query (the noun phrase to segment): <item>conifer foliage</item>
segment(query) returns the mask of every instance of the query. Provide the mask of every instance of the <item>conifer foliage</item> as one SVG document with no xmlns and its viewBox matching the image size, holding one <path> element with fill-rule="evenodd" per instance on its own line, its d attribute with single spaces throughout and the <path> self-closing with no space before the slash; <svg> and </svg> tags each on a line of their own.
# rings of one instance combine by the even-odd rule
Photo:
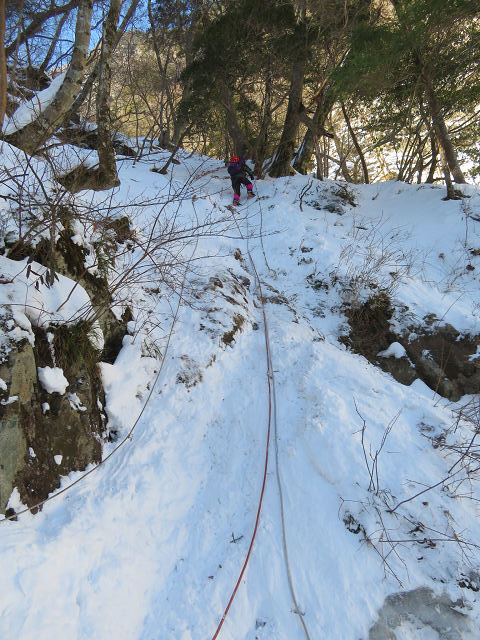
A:
<svg viewBox="0 0 480 640">
<path fill-rule="evenodd" d="M 240 153 L 254 161 L 257 175 L 285 176 L 296 170 L 305 174 L 316 168 L 316 177 L 343 177 L 346 181 L 361 182 L 390 178 L 419 182 L 445 180 L 449 197 L 456 197 L 453 183 L 461 183 L 478 173 L 480 125 L 480 83 L 478 61 L 480 46 L 480 6 L 476 0 L 228 0 L 137 0 L 119 1 L 64 0 L 63 4 L 53 4 L 48 0 L 8 1 L 0 21 L 6 35 L 0 57 L 0 117 L 6 107 L 6 121 L 23 100 L 45 87 L 59 72 L 67 70 L 66 80 L 54 100 L 29 123 L 17 129 L 7 126 L 3 137 L 31 154 L 42 150 L 49 137 L 68 122 L 82 117 L 97 123 L 103 142 L 105 188 L 116 183 L 114 156 L 108 138 L 118 131 L 156 141 L 175 155 L 180 146 L 219 157 Z"/>
</svg>

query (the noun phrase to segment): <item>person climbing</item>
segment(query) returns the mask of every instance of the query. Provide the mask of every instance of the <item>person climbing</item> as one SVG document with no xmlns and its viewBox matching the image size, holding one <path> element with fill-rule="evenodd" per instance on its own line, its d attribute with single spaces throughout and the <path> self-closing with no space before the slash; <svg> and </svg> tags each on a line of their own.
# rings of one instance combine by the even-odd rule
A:
<svg viewBox="0 0 480 640">
<path fill-rule="evenodd" d="M 254 197 L 253 186 L 250 180 L 246 176 L 248 173 L 249 178 L 253 179 L 254 175 L 251 169 L 247 165 L 245 159 L 241 156 L 234 155 L 230 157 L 230 162 L 228 166 L 228 171 L 230 175 L 234 192 L 233 205 L 238 206 L 240 199 L 240 188 L 243 183 L 247 189 L 247 197 Z"/>
</svg>

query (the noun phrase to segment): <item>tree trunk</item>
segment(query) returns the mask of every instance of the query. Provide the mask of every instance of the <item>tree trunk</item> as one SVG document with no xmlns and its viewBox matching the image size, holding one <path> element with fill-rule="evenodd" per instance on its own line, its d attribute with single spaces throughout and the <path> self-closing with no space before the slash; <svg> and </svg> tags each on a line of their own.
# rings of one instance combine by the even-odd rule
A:
<svg viewBox="0 0 480 640">
<path fill-rule="evenodd" d="M 354 179 L 348 169 L 346 162 L 347 156 L 342 149 L 342 145 L 341 141 L 334 132 L 334 142 L 337 154 L 339 158 L 339 164 L 340 170 L 344 178 L 348 182 L 353 183 Z M 332 125 L 330 128 L 333 129 Z"/>
<path fill-rule="evenodd" d="M 175 113 L 174 101 L 171 89 L 169 85 L 168 73 L 167 72 L 170 54 L 166 55 L 165 63 L 162 62 L 160 48 L 157 39 L 154 17 L 152 9 L 152 0 L 148 0 L 147 5 L 147 9 L 151 30 L 151 35 L 152 43 L 157 63 L 158 70 L 162 78 L 162 89 L 165 93 L 168 107 L 173 118 Z M 170 126 L 168 121 L 166 130 L 163 123 L 163 95 L 162 97 L 160 111 L 160 127 L 159 142 L 161 146 L 170 145 Z"/>
<path fill-rule="evenodd" d="M 335 101 L 332 92 L 328 92 L 328 87 L 322 91 L 321 98 L 318 98 L 317 107 L 314 113 L 312 120 L 313 127 L 308 127 L 301 145 L 295 159 L 293 166 L 296 171 L 303 174 L 307 174 L 311 163 L 312 156 L 315 151 L 315 135 L 319 135 L 315 132 L 324 129 L 325 121 L 332 109 Z"/>
<path fill-rule="evenodd" d="M 99 60 L 85 82 L 81 90 L 72 104 L 65 117 L 66 124 L 78 113 L 81 106 L 98 78 L 100 70 L 100 60 Z M 128 10 L 124 17 L 120 26 L 116 32 L 115 41 L 115 49 L 118 44 L 129 22 L 136 10 L 139 0 L 132 0 L 132 1 Z"/>
<path fill-rule="evenodd" d="M 299 115 L 302 102 L 305 68 L 305 62 L 302 58 L 295 61 L 292 68 L 292 72 L 287 111 L 281 138 L 269 175 L 273 177 L 278 177 L 290 175 L 291 171 L 291 162 L 293 157 L 300 119 Z"/>
<path fill-rule="evenodd" d="M 320 147 L 318 136 L 314 132 L 313 136 L 314 146 L 316 165 L 316 178 L 319 180 L 323 180 L 325 176 L 324 173 L 324 159 Z"/>
<path fill-rule="evenodd" d="M 99 167 L 98 174 L 99 184 L 102 188 L 107 189 L 120 184 L 117 173 L 115 153 L 111 138 L 111 117 L 109 103 L 111 88 L 111 60 L 115 45 L 115 38 L 122 0 L 111 0 L 109 10 L 103 26 L 102 44 L 100 60 L 100 67 L 97 96 L 96 110 L 98 133 L 98 145 Z"/>
<path fill-rule="evenodd" d="M 369 185 L 369 179 L 368 168 L 366 162 L 365 157 L 359 143 L 355 133 L 352 127 L 346 109 L 342 100 L 341 105 L 342 111 L 349 133 L 358 155 L 361 163 L 363 173 L 364 183 Z"/>
<path fill-rule="evenodd" d="M 458 162 L 457 156 L 449 135 L 443 115 L 441 111 L 441 107 L 435 92 L 429 70 L 418 56 L 418 62 L 420 69 L 420 78 L 423 84 L 428 105 L 439 149 L 444 158 L 448 168 L 454 177 L 455 182 L 460 183 L 467 183 Z"/>
<path fill-rule="evenodd" d="M 457 183 L 466 183 L 463 173 L 459 165 L 455 150 L 451 141 L 436 93 L 432 81 L 432 74 L 428 65 L 423 59 L 420 51 L 416 50 L 414 52 L 416 63 L 419 73 L 419 79 L 423 85 L 438 146 L 444 171 L 450 171 Z M 398 10 L 398 0 L 389 0 L 397 12 Z M 450 187 L 451 181 L 449 176 L 448 183 L 446 177 L 447 189 L 448 193 L 454 187 Z"/>
<path fill-rule="evenodd" d="M 447 196 L 443 199 L 447 200 L 454 199 L 459 199 L 456 195 L 454 187 L 451 179 L 450 172 L 444 153 L 442 149 L 440 149 L 440 154 L 442 167 L 444 175 L 445 182 L 447 190 Z"/>
<path fill-rule="evenodd" d="M 432 158 L 430 166 L 429 173 L 427 177 L 426 182 L 427 183 L 433 184 L 434 180 L 434 176 L 437 166 L 437 162 L 438 150 L 434 134 L 430 133 L 430 139 Z"/>
<path fill-rule="evenodd" d="M 309 171 L 312 160 L 312 156 L 315 151 L 315 137 L 312 128 L 308 127 L 307 128 L 305 135 L 296 155 L 293 165 L 294 169 L 300 173 L 306 175 Z M 313 116 L 313 121 L 316 126 L 319 122 L 319 115 L 320 111 L 318 106 Z"/>
<path fill-rule="evenodd" d="M 183 87 L 181 101 L 177 113 L 177 117 L 174 124 L 173 145 L 178 147 L 181 143 L 185 135 L 186 130 L 190 123 L 185 118 L 182 114 L 182 105 L 189 102 L 191 95 L 191 89 L 190 84 L 188 81 Z M 196 0 L 193 4 L 193 8 L 191 12 L 190 24 L 186 32 L 185 61 L 185 67 L 189 66 L 193 60 L 193 45 L 195 28 L 202 14 L 202 0 Z"/>
<path fill-rule="evenodd" d="M 255 144 L 254 156 L 255 162 L 255 174 L 259 177 L 263 177 L 265 159 L 267 154 L 268 136 L 269 129 L 272 121 L 272 72 L 270 66 L 269 67 L 266 74 L 265 83 L 265 95 L 263 105 L 262 119 L 258 135 Z"/>
<path fill-rule="evenodd" d="M 0 131 L 1 131 L 6 110 L 7 88 L 7 83 L 6 60 L 4 44 L 5 28 L 5 0 L 0 0 Z"/>
<path fill-rule="evenodd" d="M 74 47 L 71 60 L 63 82 L 52 101 L 43 111 L 39 113 L 36 119 L 22 128 L 5 137 L 8 142 L 31 154 L 38 150 L 55 131 L 62 122 L 80 88 L 86 63 L 90 38 L 91 18 L 93 0 L 82 0 L 79 5 L 76 23 Z"/>
<path fill-rule="evenodd" d="M 226 123 L 228 133 L 232 139 L 235 153 L 239 155 L 251 156 L 252 150 L 246 135 L 239 124 L 235 108 L 233 102 L 233 98 L 230 90 L 225 83 L 221 83 L 220 90 L 223 106 L 225 110 Z"/>
</svg>

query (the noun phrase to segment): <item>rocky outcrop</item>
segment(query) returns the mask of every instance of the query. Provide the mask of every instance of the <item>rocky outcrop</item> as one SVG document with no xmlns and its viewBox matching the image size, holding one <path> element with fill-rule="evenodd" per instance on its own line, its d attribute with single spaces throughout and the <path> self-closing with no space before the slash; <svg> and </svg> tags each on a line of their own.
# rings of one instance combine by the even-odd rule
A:
<svg viewBox="0 0 480 640">
<path fill-rule="evenodd" d="M 22 501 L 31 508 L 45 498 L 60 485 L 60 477 L 73 471 L 85 469 L 89 464 L 100 462 L 106 419 L 103 413 L 104 397 L 97 365 L 99 361 L 113 363 L 121 347 L 130 315 L 126 313 L 120 321 L 111 311 L 111 297 L 105 277 L 90 274 L 85 267 L 86 249 L 70 241 L 72 234 L 67 215 L 63 220 L 63 228 L 53 254 L 50 244 L 41 240 L 34 248 L 16 242 L 10 249 L 9 259 L 22 259 L 29 255 L 36 261 L 78 282 L 88 293 L 104 338 L 104 346 L 102 352 L 94 347 L 89 337 L 91 325 L 85 322 L 69 325 L 53 325 L 46 330 L 34 328 L 35 339 L 9 342 L 0 353 L 0 510 L 4 511 L 13 488 L 17 487 Z M 38 381 L 38 367 L 58 367 L 69 382 L 64 394 L 56 390 L 49 394 Z M 118 242 L 125 242 L 129 235 L 128 219 L 111 220 L 110 240 L 113 255 Z M 1 321 L 15 324 L 14 320 L 5 316 Z"/>
<path fill-rule="evenodd" d="M 379 618 L 369 631 L 368 640 L 399 640 L 406 637 L 414 637 L 421 630 L 439 640 L 460 640 L 477 637 L 478 632 L 462 600 L 452 601 L 447 594 L 435 595 L 432 590 L 426 587 L 416 589 L 388 596 L 379 612 Z"/>
<path fill-rule="evenodd" d="M 430 387 L 443 396 L 456 401 L 465 394 L 474 394 L 480 392 L 480 355 L 476 358 L 477 348 L 480 343 L 480 335 L 472 337 L 462 336 L 452 325 L 446 325 L 434 327 L 413 339 L 403 341 L 408 356 L 414 364 L 419 377 Z"/>
<path fill-rule="evenodd" d="M 44 330 L 35 329 L 35 347 L 27 341 L 15 344 L 0 368 L 0 376 L 6 384 L 0 409 L 0 511 L 4 510 L 14 485 L 18 490 L 23 503 L 31 507 L 45 498 L 60 485 L 60 477 L 73 471 L 83 469 L 90 463 L 100 461 L 102 436 L 105 428 L 105 418 L 102 411 L 104 399 L 96 362 L 98 355 L 91 345 L 83 328 L 61 326 L 49 342 Z M 39 382 L 37 372 L 39 367 L 54 366 L 61 367 L 69 383 L 64 395 L 58 392 L 48 393 Z"/>
<path fill-rule="evenodd" d="M 122 345 L 122 339 L 126 332 L 126 324 L 131 318 L 131 312 L 127 309 L 122 318 L 117 318 L 110 309 L 112 297 L 105 277 L 99 274 L 93 275 L 85 267 L 85 262 L 87 250 L 72 241 L 73 232 L 70 225 L 71 211 L 63 210 L 56 212 L 63 225 L 53 252 L 50 244 L 46 239 L 42 239 L 34 247 L 17 241 L 8 246 L 7 258 L 18 260 L 29 257 L 46 267 L 50 267 L 55 271 L 70 278 L 82 286 L 88 294 L 97 317 L 105 339 L 105 345 L 99 359 L 104 362 L 113 363 Z M 126 242 L 131 235 L 131 231 L 128 218 L 124 217 L 105 222 L 105 231 L 111 234 L 109 253 L 113 258 L 117 244 Z"/>
<path fill-rule="evenodd" d="M 31 410 L 31 403 L 34 392 L 34 382 L 36 378 L 36 365 L 33 350 L 26 340 L 18 349 L 11 351 L 7 360 L 0 365 L 0 377 L 6 386 L 0 393 L 2 398 L 0 408 L 0 510 L 3 511 L 11 493 L 16 475 L 22 466 L 28 450 L 23 424 L 25 417 Z"/>
<path fill-rule="evenodd" d="M 353 350 L 392 375 L 395 379 L 403 384 L 410 385 L 414 380 L 419 378 L 436 393 L 451 400 L 456 401 L 466 394 L 480 393 L 480 356 L 477 351 L 480 344 L 480 334 L 473 336 L 463 336 L 452 326 L 448 324 L 441 325 L 430 318 L 425 318 L 425 324 L 420 326 L 411 326 L 399 335 L 392 330 L 391 320 L 394 310 L 387 295 L 381 293 L 371 297 L 358 307 L 345 309 L 350 327 L 350 333 L 343 341 Z M 388 348 L 393 342 L 397 342 L 405 349 L 405 355 L 399 358 L 383 356 L 379 354 Z"/>
<path fill-rule="evenodd" d="M 131 318 L 131 312 L 127 309 L 122 318 L 118 319 L 112 312 L 110 307 L 112 299 L 106 278 L 101 276 L 91 274 L 84 267 L 86 252 L 84 248 L 71 241 L 72 232 L 69 224 L 65 220 L 65 228 L 60 234 L 55 253 L 56 270 L 78 282 L 88 293 L 94 310 L 96 314 L 105 339 L 105 345 L 100 358 L 104 362 L 113 363 L 122 345 L 122 341 L 126 331 L 126 324 Z M 131 233 L 128 218 L 113 219 L 108 225 L 114 236 L 111 249 L 113 254 L 117 243 L 124 243 Z"/>
</svg>

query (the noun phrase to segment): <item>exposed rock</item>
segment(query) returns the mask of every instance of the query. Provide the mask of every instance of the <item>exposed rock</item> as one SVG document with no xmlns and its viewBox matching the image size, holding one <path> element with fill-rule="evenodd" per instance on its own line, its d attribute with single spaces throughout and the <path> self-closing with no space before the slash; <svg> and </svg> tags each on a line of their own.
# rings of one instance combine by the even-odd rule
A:
<svg viewBox="0 0 480 640">
<path fill-rule="evenodd" d="M 105 277 L 94 275 L 85 269 L 86 249 L 72 242 L 71 238 L 73 234 L 70 227 L 68 220 L 64 220 L 64 227 L 57 242 L 54 260 L 55 264 L 55 270 L 79 283 L 87 292 L 90 298 L 92 306 L 97 315 L 98 319 L 105 341 L 105 346 L 98 360 L 113 363 L 122 346 L 123 338 L 126 332 L 126 325 L 131 318 L 131 314 L 128 309 L 120 321 L 113 313 L 110 307 L 112 300 L 107 281 Z M 114 219 L 106 225 L 113 235 L 111 251 L 115 252 L 115 242 L 124 242 L 131 234 L 127 217 L 118 220 Z M 34 259 L 43 264 L 41 257 L 36 255 Z"/>
<path fill-rule="evenodd" d="M 17 243 L 12 248 L 10 258 L 21 259 L 30 255 L 37 261 L 73 279 L 83 286 L 89 295 L 105 339 L 105 346 L 101 353 L 95 350 L 88 337 L 90 325 L 83 323 L 71 326 L 62 325 L 48 329 L 54 334 L 53 344 L 48 344 L 44 330 L 35 329 L 35 347 L 26 342 L 12 344 L 8 357 L 0 367 L 0 376 L 7 384 L 7 393 L 1 391 L 0 421 L 0 510 L 4 510 L 12 490 L 16 485 L 24 503 L 31 506 L 45 498 L 60 484 L 60 476 L 75 470 L 82 470 L 90 463 L 100 461 L 102 435 L 105 429 L 105 419 L 100 407 L 104 405 L 103 391 L 97 369 L 97 361 L 113 363 L 121 347 L 127 324 L 131 317 L 128 311 L 120 321 L 110 310 L 111 298 L 106 279 L 90 274 L 85 268 L 86 249 L 73 243 L 71 239 L 72 234 L 66 213 L 62 220 L 64 227 L 53 255 L 50 244 L 41 240 L 35 248 Z M 46 392 L 38 382 L 37 367 L 60 367 L 69 384 L 65 394 Z M 115 251 L 115 242 L 125 242 L 130 234 L 127 218 L 110 223 L 112 250 Z"/>
<path fill-rule="evenodd" d="M 475 354 L 480 343 L 480 335 L 473 337 L 461 337 L 458 331 L 449 324 L 432 328 L 410 342 L 405 339 L 403 343 L 408 355 L 414 364 L 420 378 L 430 387 L 443 396 L 455 401 L 465 394 L 474 394 L 480 392 L 480 357 L 469 359 Z M 418 333 L 418 328 L 414 331 Z"/>
<path fill-rule="evenodd" d="M 435 595 L 431 589 L 424 587 L 410 591 L 396 594 L 387 597 L 384 604 L 380 610 L 378 620 L 369 631 L 368 640 L 397 640 L 406 637 L 406 633 L 410 632 L 408 637 L 417 637 L 417 634 L 423 630 L 428 633 L 428 637 L 434 637 L 440 640 L 473 640 L 478 637 L 478 633 L 467 613 L 461 600 L 454 602 L 445 593 L 439 596 Z M 464 608 L 465 613 L 459 611 Z"/>
<path fill-rule="evenodd" d="M 26 340 L 18 349 L 10 352 L 8 360 L 0 366 L 0 377 L 6 382 L 8 391 L 4 396 L 3 402 L 7 403 L 9 398 L 17 396 L 17 400 L 8 404 L 0 404 L 0 509 L 3 511 L 13 488 L 16 474 L 23 465 L 25 456 L 27 452 L 27 444 L 22 424 L 24 416 L 31 412 L 31 402 L 34 391 L 34 381 L 36 377 L 36 365 L 31 345 Z"/>
<path fill-rule="evenodd" d="M 122 341 L 126 331 L 126 325 L 131 318 L 131 312 L 127 309 L 121 319 L 117 318 L 110 309 L 112 299 L 106 278 L 97 274 L 93 275 L 85 267 L 86 249 L 71 241 L 73 234 L 70 225 L 71 211 L 60 209 L 57 213 L 62 222 L 64 228 L 61 232 L 53 253 L 50 243 L 44 239 L 37 243 L 35 247 L 17 240 L 9 249 L 7 257 L 14 260 L 21 260 L 29 256 L 40 264 L 72 279 L 83 287 L 89 295 L 93 308 L 97 315 L 105 340 L 105 347 L 99 359 L 105 362 L 113 363 L 122 345 Z M 104 221 L 105 232 L 111 234 L 110 248 L 102 247 L 113 256 L 115 252 L 117 243 L 123 243 L 133 236 L 126 216 L 119 218 L 113 218 L 109 221 Z"/>
<path fill-rule="evenodd" d="M 226 345 L 230 345 L 235 339 L 236 334 L 240 331 L 243 325 L 244 325 L 245 319 L 242 315 L 238 314 L 233 314 L 233 327 L 230 331 L 226 332 L 222 335 L 222 342 Z"/>
<path fill-rule="evenodd" d="M 17 486 L 22 501 L 29 506 L 33 506 L 60 485 L 60 476 L 75 470 L 84 469 L 89 463 L 101 461 L 101 436 L 104 430 L 105 419 L 99 408 L 104 404 L 103 392 L 96 365 L 97 356 L 85 333 L 82 338 L 77 328 L 61 326 L 53 341 L 53 348 L 49 345 L 44 330 L 35 329 L 35 347 L 25 340 L 9 353 L 8 361 L 0 367 L 0 375 L 6 383 L 9 397 L 18 396 L 16 401 L 0 406 L 0 510 L 4 510 L 13 487 Z M 47 393 L 38 382 L 37 367 L 50 366 L 54 364 L 62 368 L 69 385 L 65 394 Z M 60 465 L 55 461 L 55 456 L 62 456 Z"/>
<path fill-rule="evenodd" d="M 395 334 L 391 327 L 391 320 L 394 310 L 387 295 L 382 292 L 371 297 L 361 305 L 344 309 L 351 329 L 349 336 L 342 340 L 354 351 L 363 355 L 371 362 L 379 366 L 403 384 L 409 385 L 416 379 L 420 378 L 436 393 L 451 400 L 456 401 L 465 394 L 474 394 L 480 392 L 480 356 L 475 357 L 480 340 L 480 334 L 472 337 L 461 336 L 455 328 L 448 324 L 440 325 L 430 322 L 423 326 L 411 326 L 401 335 Z M 382 356 L 378 353 L 388 348 L 394 342 L 400 343 L 406 351 L 406 356 L 399 358 Z"/>
<path fill-rule="evenodd" d="M 390 323 L 394 310 L 387 294 L 381 292 L 373 295 L 360 305 L 347 306 L 344 310 L 351 328 L 350 333 L 343 341 L 354 351 L 363 355 L 371 362 L 376 362 L 378 352 L 386 349 L 396 338 L 390 328 Z"/>
<path fill-rule="evenodd" d="M 87 250 L 71 241 L 73 233 L 67 216 L 62 219 L 65 228 L 60 232 L 53 257 L 49 241 L 42 240 L 34 247 L 28 244 L 17 242 L 9 249 L 8 256 L 12 260 L 20 260 L 29 256 L 38 263 L 72 279 L 83 287 L 89 295 L 92 306 L 96 314 L 105 339 L 105 346 L 99 359 L 105 362 L 113 363 L 122 345 L 122 341 L 126 331 L 126 324 L 131 318 L 131 312 L 127 309 L 122 319 L 118 319 L 112 312 L 110 307 L 112 300 L 107 281 L 105 277 L 91 274 L 84 266 Z M 105 224 L 106 230 L 110 230 L 112 234 L 111 249 L 112 255 L 115 250 L 115 242 L 121 243 L 131 236 L 127 217 L 113 219 Z"/>
</svg>

